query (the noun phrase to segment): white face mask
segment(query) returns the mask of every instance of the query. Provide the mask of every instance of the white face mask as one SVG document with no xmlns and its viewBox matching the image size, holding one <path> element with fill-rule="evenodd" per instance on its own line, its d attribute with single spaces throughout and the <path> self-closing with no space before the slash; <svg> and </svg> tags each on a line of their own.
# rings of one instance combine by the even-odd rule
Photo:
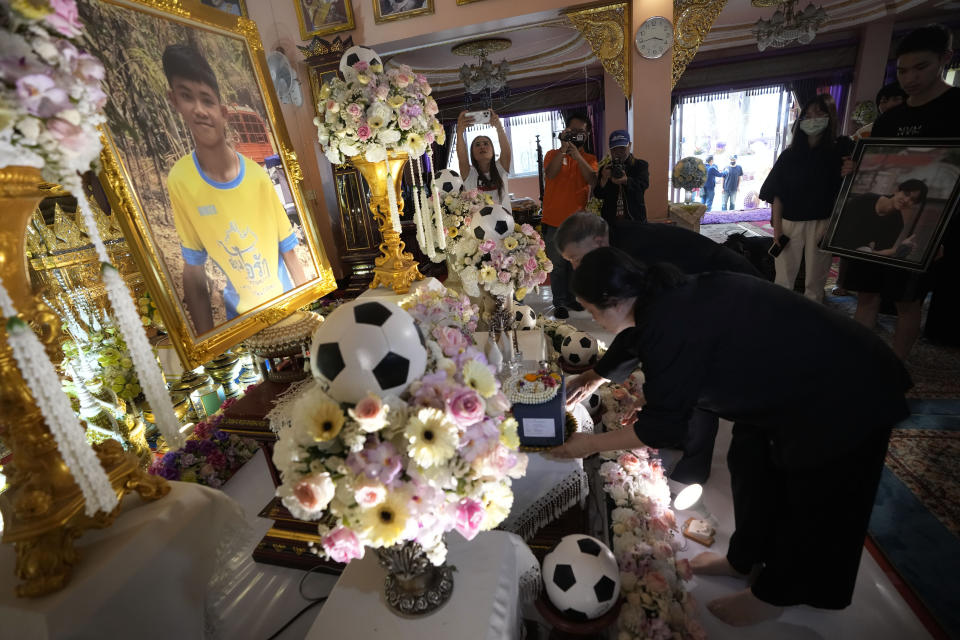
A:
<svg viewBox="0 0 960 640">
<path fill-rule="evenodd" d="M 801 120 L 799 126 L 802 131 L 808 135 L 817 135 L 823 132 L 828 126 L 830 118 L 824 117 L 818 118 L 810 118 Z"/>
</svg>

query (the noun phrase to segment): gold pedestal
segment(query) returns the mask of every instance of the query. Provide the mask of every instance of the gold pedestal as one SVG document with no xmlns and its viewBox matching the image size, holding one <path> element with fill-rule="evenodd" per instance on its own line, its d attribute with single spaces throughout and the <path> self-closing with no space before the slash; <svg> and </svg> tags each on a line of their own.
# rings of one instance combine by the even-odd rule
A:
<svg viewBox="0 0 960 640">
<path fill-rule="evenodd" d="M 101 513 L 89 518 L 83 513 L 84 498 L 62 458 L 12 355 L 4 327 L 0 327 L 0 436 L 13 453 L 11 462 L 6 469 L 11 487 L 0 496 L 0 509 L 4 520 L 3 543 L 14 544 L 16 552 L 15 575 L 23 582 L 16 587 L 17 596 L 25 597 L 41 596 L 63 588 L 69 580 L 72 567 L 79 559 L 72 542 L 88 529 L 108 527 L 116 517 L 119 507 L 109 514 Z M 62 358 L 60 351 L 61 321 L 31 289 L 25 261 L 25 238 L 26 226 L 39 201 L 46 196 L 39 170 L 26 167 L 8 167 L 0 169 L 0 274 L 20 315 L 37 333 L 55 362 Z M 135 454 L 125 452 L 114 439 L 93 446 L 119 497 L 136 490 L 144 499 L 156 499 L 170 491 L 166 481 L 141 471 Z"/>
<path fill-rule="evenodd" d="M 403 170 L 408 158 L 405 154 L 391 154 L 385 162 L 371 163 L 358 155 L 351 159 L 351 163 L 358 169 L 368 184 L 370 191 L 370 209 L 378 223 L 383 240 L 379 247 L 382 255 L 375 259 L 374 278 L 369 287 L 374 288 L 381 284 L 392 289 L 398 294 L 407 293 L 412 282 L 423 278 L 418 269 L 418 264 L 410 253 L 405 252 L 405 243 L 400 240 L 400 233 L 392 226 L 387 189 L 392 189 L 396 196 L 398 208 L 402 216 L 403 204 L 400 192 Z"/>
</svg>

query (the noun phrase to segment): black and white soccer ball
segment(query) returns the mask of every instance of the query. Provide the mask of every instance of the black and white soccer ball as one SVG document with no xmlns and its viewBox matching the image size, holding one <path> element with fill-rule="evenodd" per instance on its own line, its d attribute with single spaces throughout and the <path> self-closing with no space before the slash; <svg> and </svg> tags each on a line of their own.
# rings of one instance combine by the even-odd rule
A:
<svg viewBox="0 0 960 640">
<path fill-rule="evenodd" d="M 469 227 L 470 231 L 479 241 L 490 240 L 499 240 L 514 232 L 515 224 L 512 216 L 503 206 L 496 204 L 483 206 L 477 213 L 473 214 Z"/>
<path fill-rule="evenodd" d="M 610 549 L 596 538 L 580 534 L 566 535 L 543 560 L 542 573 L 547 597 L 557 610 L 569 619 L 583 621 L 596 618 L 604 614 L 616 603 L 620 592 L 620 574 L 616 560 Z"/>
<path fill-rule="evenodd" d="M 394 303 L 384 301 L 357 299 L 334 310 L 314 333 L 311 351 L 311 372 L 335 401 L 346 403 L 356 403 L 368 393 L 399 395 L 415 380 L 423 376 L 426 367 L 427 353 L 422 337 L 411 315 Z"/>
<path fill-rule="evenodd" d="M 590 416 L 595 420 L 599 417 L 603 409 L 601 397 L 598 393 L 592 393 L 584 402 Z"/>
<path fill-rule="evenodd" d="M 514 305 L 514 314 L 515 328 L 521 330 L 531 330 L 537 328 L 537 315 L 533 308 L 527 305 Z"/>
<path fill-rule="evenodd" d="M 341 58 L 339 68 L 342 75 L 345 81 L 350 82 L 356 78 L 357 72 L 353 66 L 358 62 L 365 62 L 369 65 L 382 64 L 380 56 L 372 49 L 357 45 L 349 48 L 345 51 Z"/>
<path fill-rule="evenodd" d="M 564 338 L 561 344 L 561 357 L 566 363 L 575 367 L 586 366 L 595 364 L 598 359 L 598 347 L 597 342 L 592 336 L 585 332 L 579 331 L 575 331 Z"/>
<path fill-rule="evenodd" d="M 446 196 L 459 194 L 463 186 L 463 182 L 458 172 L 451 169 L 443 169 L 434 173 L 434 185 L 438 192 L 440 199 L 443 200 Z"/>
</svg>

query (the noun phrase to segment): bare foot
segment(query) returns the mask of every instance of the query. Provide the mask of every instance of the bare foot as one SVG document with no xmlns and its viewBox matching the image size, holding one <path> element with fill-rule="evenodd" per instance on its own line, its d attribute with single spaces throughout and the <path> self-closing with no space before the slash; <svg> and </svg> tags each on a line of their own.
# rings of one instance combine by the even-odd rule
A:
<svg viewBox="0 0 960 640">
<path fill-rule="evenodd" d="M 702 575 L 726 576 L 738 578 L 746 578 L 748 574 L 743 574 L 735 570 L 724 555 L 711 552 L 703 552 L 691 559 L 690 563 L 693 574 Z"/>
<path fill-rule="evenodd" d="M 712 614 L 725 623 L 737 627 L 754 625 L 765 621 L 777 619 L 783 611 L 783 607 L 775 606 L 760 600 L 748 589 L 713 600 L 706 604 Z"/>
</svg>

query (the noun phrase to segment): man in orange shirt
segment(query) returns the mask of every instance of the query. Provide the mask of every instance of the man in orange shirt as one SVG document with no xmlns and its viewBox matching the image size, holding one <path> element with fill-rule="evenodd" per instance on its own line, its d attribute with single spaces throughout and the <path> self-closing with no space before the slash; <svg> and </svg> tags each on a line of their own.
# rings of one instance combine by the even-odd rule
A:
<svg viewBox="0 0 960 640">
<path fill-rule="evenodd" d="M 591 190 L 597 179 L 598 162 L 595 156 L 583 150 L 589 135 L 590 122 L 584 113 L 573 113 L 566 117 L 566 129 L 560 134 L 561 148 L 549 151 L 544 158 L 545 174 L 545 184 L 542 219 L 547 254 L 554 266 L 550 276 L 555 318 L 564 319 L 569 317 L 569 308 L 581 312 L 584 308 L 577 302 L 569 287 L 573 267 L 560 254 L 555 244 L 554 239 L 557 229 L 569 216 L 585 208 Z"/>
</svg>

